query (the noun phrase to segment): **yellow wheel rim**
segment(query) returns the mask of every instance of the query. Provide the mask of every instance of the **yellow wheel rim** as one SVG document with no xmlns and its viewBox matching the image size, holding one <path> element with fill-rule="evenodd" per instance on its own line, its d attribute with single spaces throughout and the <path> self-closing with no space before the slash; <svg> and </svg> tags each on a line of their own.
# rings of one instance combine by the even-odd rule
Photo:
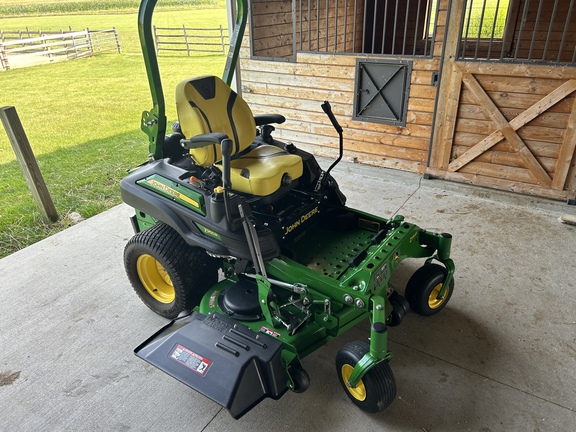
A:
<svg viewBox="0 0 576 432">
<path fill-rule="evenodd" d="M 432 290 L 428 299 L 428 305 L 431 309 L 435 309 L 441 306 L 444 302 L 448 295 L 449 291 L 449 286 L 442 298 L 438 298 L 438 296 L 443 286 L 443 283 L 439 283 L 439 284 L 435 286 L 433 290 Z"/>
<path fill-rule="evenodd" d="M 366 398 L 366 389 L 362 380 L 360 380 L 355 388 L 350 387 L 348 383 L 350 377 L 354 369 L 350 364 L 344 364 L 341 369 L 342 378 L 345 384 L 348 391 L 356 400 L 360 401 L 364 401 Z"/>
<path fill-rule="evenodd" d="M 168 304 L 174 301 L 175 297 L 175 291 L 171 280 L 168 274 L 162 265 L 153 257 L 147 254 L 144 254 L 138 257 L 136 265 L 139 278 L 148 293 L 156 300 L 161 303 Z"/>
</svg>

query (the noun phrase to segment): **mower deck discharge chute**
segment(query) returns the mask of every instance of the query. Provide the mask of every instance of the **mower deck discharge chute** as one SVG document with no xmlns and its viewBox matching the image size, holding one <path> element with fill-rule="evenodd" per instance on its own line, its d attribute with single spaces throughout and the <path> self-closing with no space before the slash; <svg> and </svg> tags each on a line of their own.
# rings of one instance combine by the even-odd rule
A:
<svg viewBox="0 0 576 432">
<path fill-rule="evenodd" d="M 343 156 L 343 132 L 327 101 L 320 105 L 339 135 L 340 157 L 324 172 L 311 154 L 274 138 L 271 132 L 286 120 L 278 114 L 253 115 L 246 103 L 230 87 L 246 22 L 247 0 L 238 0 L 238 16 L 223 77 L 203 76 L 184 80 L 175 88 L 179 121 L 173 125 L 173 134 L 165 135 L 164 99 L 151 32 L 151 19 L 156 0 L 143 0 L 139 9 L 139 31 L 154 107 L 142 115 L 142 129 L 149 137 L 150 161 L 129 173 L 121 182 L 122 199 L 137 210 L 132 220 L 136 235 L 126 245 L 124 259 L 127 274 L 137 294 L 150 309 L 172 321 L 136 349 L 136 355 L 226 408 L 234 418 L 239 418 L 266 397 L 278 399 L 288 390 L 304 392 L 311 382 L 301 360 L 340 334 L 368 318 L 371 324 L 369 341 L 349 342 L 336 355 L 336 373 L 349 399 L 364 411 L 376 412 L 391 404 L 396 394 L 396 383 L 389 365 L 392 355 L 387 346 L 388 328 L 399 324 L 410 309 L 421 315 L 433 315 L 445 307 L 453 292 L 454 264 L 450 257 L 451 235 L 430 232 L 405 221 L 402 216 L 386 219 L 347 207 L 345 198 L 330 172 Z M 426 263 L 413 274 L 402 295 L 390 284 L 390 275 L 405 258 L 424 258 Z"/>
<path fill-rule="evenodd" d="M 195 312 L 177 320 L 167 326 L 135 350 L 137 355 L 165 372 L 226 408 L 234 418 L 238 418 L 259 402 L 266 397 L 279 398 L 287 389 L 284 368 L 282 362 L 282 342 L 260 333 L 256 333 L 249 328 L 225 316 L 218 314 L 205 315 Z"/>
</svg>

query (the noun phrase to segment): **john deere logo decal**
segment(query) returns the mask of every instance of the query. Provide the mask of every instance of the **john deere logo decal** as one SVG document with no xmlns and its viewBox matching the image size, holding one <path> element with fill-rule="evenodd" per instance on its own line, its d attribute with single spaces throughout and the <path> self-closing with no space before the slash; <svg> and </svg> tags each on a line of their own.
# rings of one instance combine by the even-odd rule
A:
<svg viewBox="0 0 576 432">
<path fill-rule="evenodd" d="M 153 175 L 137 181 L 138 184 L 146 188 L 186 206 L 199 213 L 206 215 L 202 204 L 204 204 L 202 195 L 185 186 L 168 179 L 159 175 Z"/>
<path fill-rule="evenodd" d="M 199 204 L 195 201 L 185 195 L 166 185 L 154 179 L 150 179 L 146 181 L 152 187 L 176 198 L 186 202 L 198 208 L 199 208 Z"/>
<path fill-rule="evenodd" d="M 285 228 L 284 236 L 285 235 L 286 236 L 287 235 L 297 228 L 313 216 L 319 212 L 319 208 L 315 207 L 314 209 L 303 215 L 297 220 L 293 223 Z"/>
</svg>

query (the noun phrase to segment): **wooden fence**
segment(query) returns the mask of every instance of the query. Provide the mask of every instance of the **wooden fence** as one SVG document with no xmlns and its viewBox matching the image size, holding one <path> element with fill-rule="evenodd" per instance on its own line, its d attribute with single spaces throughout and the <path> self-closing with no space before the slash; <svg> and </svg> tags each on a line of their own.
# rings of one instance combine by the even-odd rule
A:
<svg viewBox="0 0 576 432">
<path fill-rule="evenodd" d="M 121 49 L 116 28 L 106 30 L 91 30 L 87 29 L 80 31 L 43 32 L 39 30 L 35 32 L 27 31 L 0 31 L 0 69 L 4 70 L 84 57 L 91 56 L 94 52 L 115 51 L 120 53 Z"/>
<path fill-rule="evenodd" d="M 228 31 L 221 26 L 214 28 L 191 28 L 184 25 L 182 27 L 170 28 L 153 27 L 157 55 L 162 51 L 172 51 L 187 52 L 188 57 L 193 52 L 226 53 L 226 47 L 228 43 Z"/>
<path fill-rule="evenodd" d="M 70 32 L 74 32 L 71 26 L 66 30 L 61 29 L 57 31 L 47 31 L 39 29 L 37 30 L 32 30 L 27 27 L 23 30 L 4 30 L 0 29 L 0 42 L 5 42 L 15 40 L 27 39 L 32 38 L 50 35 L 61 34 Z"/>
</svg>

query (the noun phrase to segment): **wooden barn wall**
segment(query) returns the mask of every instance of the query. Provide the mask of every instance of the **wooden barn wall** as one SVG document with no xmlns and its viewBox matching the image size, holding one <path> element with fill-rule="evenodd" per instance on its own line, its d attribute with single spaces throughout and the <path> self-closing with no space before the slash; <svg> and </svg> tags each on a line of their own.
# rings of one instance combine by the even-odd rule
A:
<svg viewBox="0 0 576 432">
<path fill-rule="evenodd" d="M 406 127 L 392 126 L 351 120 L 353 113 L 353 95 L 356 57 L 299 53 L 297 64 L 270 63 L 263 71 L 258 61 L 242 61 L 242 85 L 243 97 L 256 113 L 274 112 L 284 115 L 289 121 L 278 127 L 275 136 L 293 142 L 304 149 L 321 156 L 333 156 L 337 154 L 338 138 L 328 119 L 319 106 L 325 100 L 329 100 L 336 116 L 345 130 L 345 140 L 346 156 L 360 162 L 413 171 L 424 172 L 433 116 L 435 88 L 430 85 L 432 69 L 438 62 L 430 61 L 415 61 L 413 67 L 411 93 L 408 105 L 408 118 Z"/>
<path fill-rule="evenodd" d="M 297 53 L 287 61 L 261 60 L 251 57 L 249 35 L 244 38 L 241 56 L 242 94 L 255 113 L 279 113 L 288 118 L 287 122 L 277 127 L 275 136 L 320 156 L 336 157 L 339 139 L 319 105 L 328 99 L 345 131 L 345 158 L 360 163 L 405 170 L 457 181 L 557 199 L 574 199 L 576 193 L 576 67 L 564 65 L 526 65 L 501 62 L 476 62 L 456 61 L 464 0 L 452 0 L 450 27 L 446 28 L 448 0 L 440 0 L 433 58 L 379 56 L 311 52 L 324 47 L 326 32 L 318 39 L 311 38 L 317 28 L 327 29 L 329 38 L 334 40 L 335 12 L 328 13 L 328 21 L 320 21 L 326 14 L 324 1 L 320 0 L 318 22 L 313 8 L 297 30 Z M 406 126 L 395 126 L 352 120 L 357 58 L 387 60 L 411 60 L 412 64 Z M 551 20 L 552 1 L 540 10 L 539 31 L 533 43 L 531 29 L 536 25 L 536 12 L 530 6 L 523 32 L 515 31 L 504 35 L 504 43 L 518 48 L 518 58 L 532 44 L 533 58 L 544 53 L 546 36 L 540 38 L 540 26 L 546 35 L 550 33 L 547 52 L 557 55 L 561 33 L 555 26 L 549 31 L 543 23 Z M 275 35 L 291 33 L 277 28 L 287 20 L 278 16 L 271 35 L 254 41 L 254 48 L 289 39 Z M 254 0 L 262 3 L 261 11 L 284 11 L 282 16 L 287 17 L 290 2 Z M 338 29 L 338 43 L 331 49 L 343 49 L 343 40 L 349 48 L 352 33 Z M 570 31 L 565 39 L 566 53 L 573 55 L 575 32 Z M 442 70 L 440 89 L 431 84 L 433 74 Z M 565 2 L 559 2 L 558 14 L 568 15 Z M 513 19 L 523 19 L 521 5 Z M 263 25 L 269 21 L 253 19 L 254 25 Z M 447 52 L 442 65 L 440 56 L 443 49 Z M 338 26 L 342 25 L 344 15 L 338 15 Z"/>
<path fill-rule="evenodd" d="M 259 35 L 253 40 L 253 56 L 270 57 L 281 57 L 290 58 L 293 54 L 293 31 L 292 0 L 267 0 L 265 1 L 256 1 L 252 3 L 251 12 L 252 10 L 251 25 L 254 28 L 259 30 L 253 34 Z"/>
<path fill-rule="evenodd" d="M 319 0 L 308 3 L 302 1 L 303 9 L 296 12 L 297 22 L 302 23 L 296 28 L 298 49 L 305 51 L 350 52 L 360 51 L 362 47 L 363 3 L 358 4 L 358 8 L 354 14 L 354 6 L 357 0 L 346 0 L 339 2 L 339 9 L 326 8 L 326 3 L 332 0 Z"/>
<path fill-rule="evenodd" d="M 320 106 L 324 100 L 330 101 L 335 114 L 345 130 L 345 157 L 356 162 L 422 173 L 425 169 L 433 122 L 436 87 L 431 84 L 433 73 L 439 70 L 440 41 L 435 48 L 436 57 L 428 59 L 401 57 L 396 58 L 413 60 L 406 127 L 395 126 L 352 120 L 353 111 L 356 58 L 377 58 L 383 61 L 387 58 L 374 56 L 297 52 L 296 62 L 268 61 L 250 58 L 250 36 L 244 38 L 241 55 L 242 95 L 255 113 L 279 113 L 289 119 L 274 132 L 277 138 L 293 142 L 298 146 L 317 155 L 333 157 L 337 154 L 338 137 Z M 442 0 L 438 20 L 437 37 L 441 38 L 446 15 L 446 0 Z M 268 2 L 270 10 L 276 2 Z"/>
</svg>

